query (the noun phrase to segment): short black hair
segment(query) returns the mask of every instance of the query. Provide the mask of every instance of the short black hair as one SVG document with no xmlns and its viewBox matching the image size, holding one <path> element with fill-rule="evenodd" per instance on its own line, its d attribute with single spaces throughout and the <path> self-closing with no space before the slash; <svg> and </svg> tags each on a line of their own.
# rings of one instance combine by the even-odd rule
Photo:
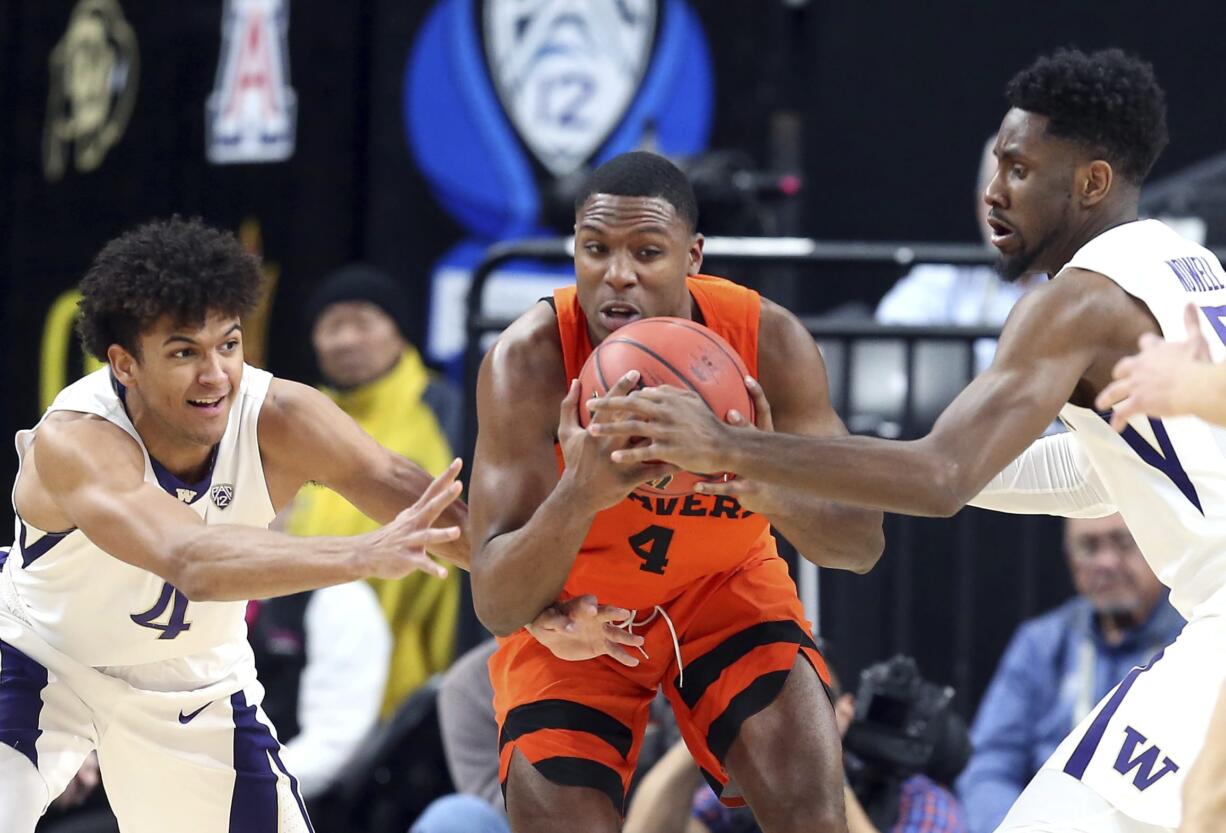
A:
<svg viewBox="0 0 1226 833">
<path fill-rule="evenodd" d="M 177 324 L 202 325 L 210 312 L 242 317 L 254 308 L 260 297 L 262 276 L 258 259 L 241 245 L 232 233 L 207 226 L 198 218 L 184 219 L 178 216 L 147 222 L 108 242 L 95 258 L 82 281 L 77 327 L 84 349 L 105 363 L 108 346 L 118 344 L 139 359 L 139 336 L 164 315 L 171 315 Z"/>
<path fill-rule="evenodd" d="M 1125 178 L 1138 185 L 1144 180 L 1169 139 L 1166 121 L 1165 93 L 1156 80 L 1151 64 L 1117 49 L 1109 49 L 1088 53 L 1073 49 L 1061 49 L 1048 56 L 1043 56 L 1013 77 L 1005 90 L 1009 106 L 1048 117 L 1048 134 L 1077 142 L 1107 161 Z"/>
<path fill-rule="evenodd" d="M 656 197 L 669 202 L 686 224 L 690 233 L 696 232 L 698 221 L 698 206 L 692 187 L 687 177 L 678 167 L 663 156 L 645 151 L 633 151 L 618 155 L 600 166 L 587 177 L 575 200 L 576 214 L 592 195 L 597 194 L 632 197 Z"/>
</svg>

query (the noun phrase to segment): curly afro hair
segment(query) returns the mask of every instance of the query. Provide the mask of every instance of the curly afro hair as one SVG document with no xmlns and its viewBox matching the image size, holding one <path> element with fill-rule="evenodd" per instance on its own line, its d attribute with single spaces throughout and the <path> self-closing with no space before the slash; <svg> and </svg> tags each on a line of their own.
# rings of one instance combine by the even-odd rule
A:
<svg viewBox="0 0 1226 833">
<path fill-rule="evenodd" d="M 108 243 L 96 257 L 82 281 L 77 327 L 84 349 L 105 363 L 108 346 L 118 344 L 139 359 L 139 336 L 164 315 L 171 315 L 177 324 L 200 326 L 211 312 L 239 316 L 249 313 L 259 300 L 262 276 L 257 258 L 242 247 L 233 234 L 207 226 L 199 218 L 185 219 L 175 216 L 169 219 L 152 221 L 131 230 Z"/>
<path fill-rule="evenodd" d="M 1108 162 L 1126 179 L 1138 185 L 1145 179 L 1168 140 L 1165 95 L 1155 78 L 1151 65 L 1118 49 L 1108 49 L 1088 54 L 1074 49 L 1064 49 L 1040 58 L 1013 78 L 1005 89 L 1009 106 L 1048 117 L 1048 134 L 1077 142 Z"/>
</svg>

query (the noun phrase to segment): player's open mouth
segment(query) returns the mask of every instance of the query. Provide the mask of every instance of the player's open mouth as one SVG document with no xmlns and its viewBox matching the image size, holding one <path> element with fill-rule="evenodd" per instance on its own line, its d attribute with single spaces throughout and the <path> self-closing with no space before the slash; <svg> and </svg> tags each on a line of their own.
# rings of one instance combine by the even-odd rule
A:
<svg viewBox="0 0 1226 833">
<path fill-rule="evenodd" d="M 226 399 L 225 395 L 213 398 L 205 399 L 189 399 L 188 403 L 195 408 L 211 412 L 219 410 L 222 403 Z"/>
<path fill-rule="evenodd" d="M 1002 251 L 1018 239 L 1015 230 L 1007 224 L 993 217 L 989 217 L 987 221 L 992 231 L 991 240 L 991 244 L 998 249 Z"/>
<path fill-rule="evenodd" d="M 630 303 L 617 301 L 604 303 L 599 309 L 600 322 L 607 330 L 612 331 L 642 318 L 642 312 L 638 307 Z"/>
</svg>

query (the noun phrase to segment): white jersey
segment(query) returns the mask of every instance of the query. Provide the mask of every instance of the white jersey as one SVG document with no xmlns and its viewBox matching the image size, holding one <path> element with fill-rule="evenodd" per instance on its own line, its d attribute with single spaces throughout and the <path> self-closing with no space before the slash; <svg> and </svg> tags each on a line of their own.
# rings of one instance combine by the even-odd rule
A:
<svg viewBox="0 0 1226 833">
<path fill-rule="evenodd" d="M 86 666 L 125 666 L 203 654 L 234 642 L 246 646 L 245 602 L 189 602 L 183 594 L 157 575 L 129 564 L 95 546 L 80 529 L 43 532 L 17 517 L 15 542 L 0 577 L 0 601 L 50 646 Z M 151 458 L 125 410 L 121 390 L 105 367 L 62 390 L 46 413 L 68 411 L 95 414 L 120 427 L 140 445 L 145 458 L 145 481 L 160 487 L 192 508 L 206 523 L 266 527 L 276 515 L 265 482 L 257 435 L 259 414 L 272 377 L 268 372 L 244 365 L 238 394 L 209 471 L 200 483 L 185 484 Z M 23 457 L 39 428 L 17 433 L 16 445 L 19 458 Z"/>
<path fill-rule="evenodd" d="M 1085 453 L 1156 575 L 1171 589 L 1170 602 L 1188 619 L 1193 609 L 1226 586 L 1226 430 L 1193 417 L 1158 419 L 1134 417 L 1122 435 L 1109 427 L 1109 416 L 1071 404 L 1062 409 L 1061 418 L 1078 436 Z M 1214 253 L 1182 237 L 1160 221 L 1144 220 L 1113 227 L 1084 245 L 1064 268 L 1089 270 L 1108 277 L 1149 309 L 1167 339 L 1185 340 L 1184 310 L 1192 302 L 1204 312 L 1201 323 L 1215 361 L 1226 359 L 1226 276 Z"/>
</svg>

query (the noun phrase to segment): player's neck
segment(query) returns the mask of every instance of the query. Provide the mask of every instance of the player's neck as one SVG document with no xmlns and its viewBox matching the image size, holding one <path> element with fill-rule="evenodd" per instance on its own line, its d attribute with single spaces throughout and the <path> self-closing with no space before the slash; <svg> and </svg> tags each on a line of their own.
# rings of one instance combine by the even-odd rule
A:
<svg viewBox="0 0 1226 833">
<path fill-rule="evenodd" d="M 203 477 L 212 459 L 213 446 L 196 443 L 186 439 L 144 404 L 138 393 L 129 390 L 124 402 L 127 413 L 148 454 L 164 468 L 185 482 L 195 482 Z"/>
<path fill-rule="evenodd" d="M 1121 200 L 1116 205 L 1102 206 L 1100 210 L 1087 214 L 1081 223 L 1071 229 L 1066 242 L 1055 261 L 1055 267 L 1049 274 L 1054 275 L 1069 262 L 1082 247 L 1103 233 L 1111 229 L 1138 219 L 1138 207 L 1135 200 Z"/>
</svg>

